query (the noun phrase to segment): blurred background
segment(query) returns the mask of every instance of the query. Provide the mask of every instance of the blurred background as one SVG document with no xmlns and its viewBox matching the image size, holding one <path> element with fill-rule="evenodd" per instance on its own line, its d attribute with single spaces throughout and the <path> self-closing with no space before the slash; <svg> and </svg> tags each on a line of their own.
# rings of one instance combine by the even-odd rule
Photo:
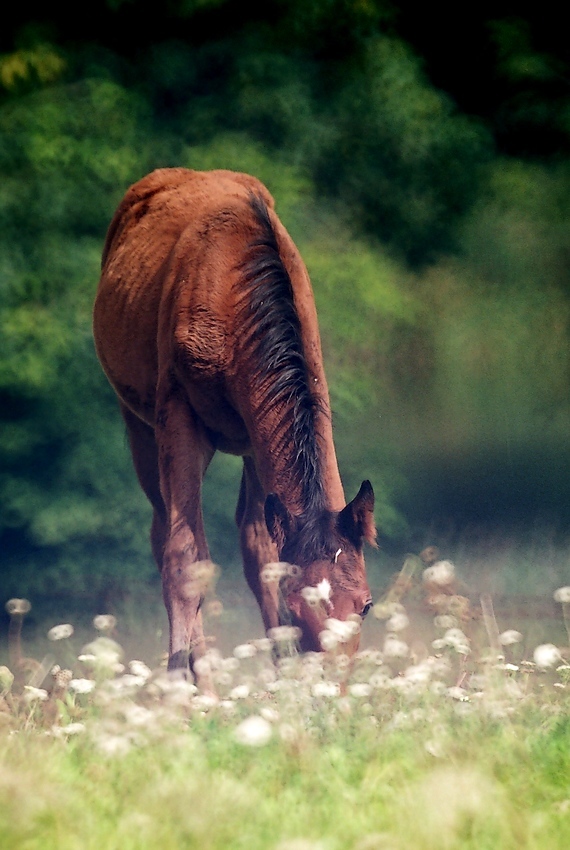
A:
<svg viewBox="0 0 570 850">
<path fill-rule="evenodd" d="M 96 359 L 91 334 L 91 312 L 107 225 L 126 188 L 155 167 L 228 168 L 256 174 L 274 195 L 278 212 L 306 261 L 314 285 L 334 414 L 337 451 L 348 499 L 366 477 L 375 485 L 381 549 L 369 557 L 372 586 L 377 592 L 406 555 L 432 543 L 457 562 L 469 582 L 499 593 L 547 595 L 570 576 L 570 391 L 570 66 L 563 5 L 546 0 L 523 13 L 518 3 L 423 4 L 377 0 L 203 0 L 84 0 L 82 4 L 28 2 L 7 9 L 0 37 L 0 549 L 2 597 L 27 596 L 37 604 L 95 613 L 128 603 L 134 587 L 160 602 L 159 582 L 148 542 L 150 510 L 136 483 L 116 402 Z M 213 558 L 231 579 L 241 574 L 233 518 L 240 474 L 239 459 L 217 456 L 205 483 L 205 510 Z"/>
</svg>

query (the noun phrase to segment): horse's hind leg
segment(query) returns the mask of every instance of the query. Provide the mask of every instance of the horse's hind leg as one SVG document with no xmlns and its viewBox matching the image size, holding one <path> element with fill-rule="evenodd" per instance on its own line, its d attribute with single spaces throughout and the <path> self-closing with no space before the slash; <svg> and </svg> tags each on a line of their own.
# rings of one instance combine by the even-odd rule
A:
<svg viewBox="0 0 570 850">
<path fill-rule="evenodd" d="M 153 517 L 151 529 L 151 543 L 153 555 L 161 571 L 167 530 L 166 521 L 166 511 L 160 488 L 158 460 L 158 451 L 154 434 L 154 429 L 138 418 L 125 406 L 121 404 L 121 410 L 127 429 L 133 462 L 139 482 L 145 494 L 153 507 Z"/>
<path fill-rule="evenodd" d="M 165 508 L 167 533 L 165 537 L 161 571 L 164 599 L 170 623 L 169 670 L 187 670 L 191 648 L 193 661 L 203 653 L 205 646 L 200 608 L 205 589 L 204 562 L 210 562 L 203 521 L 201 503 L 201 486 L 203 477 L 214 451 L 202 424 L 187 403 L 183 393 L 169 393 L 158 406 L 159 413 L 155 430 L 161 493 Z"/>
<path fill-rule="evenodd" d="M 245 456 L 243 473 L 236 517 L 236 521 L 240 531 L 240 539 L 245 575 L 249 585 L 258 602 L 266 630 L 279 625 L 279 591 L 278 580 L 266 581 L 263 572 L 265 565 L 278 560 L 277 549 L 270 536 L 266 525 L 264 513 L 264 493 L 252 459 Z"/>
</svg>

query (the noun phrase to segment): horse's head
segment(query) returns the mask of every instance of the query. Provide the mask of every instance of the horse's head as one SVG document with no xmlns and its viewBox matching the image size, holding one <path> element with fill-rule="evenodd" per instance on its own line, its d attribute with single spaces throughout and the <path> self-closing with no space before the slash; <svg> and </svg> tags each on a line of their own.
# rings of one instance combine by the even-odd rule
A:
<svg viewBox="0 0 570 850">
<path fill-rule="evenodd" d="M 284 610 L 280 614 L 281 621 L 301 628 L 300 646 L 303 651 L 320 651 L 340 644 L 342 651 L 350 655 L 358 649 L 360 624 L 372 604 L 363 554 L 363 544 L 365 540 L 375 547 L 376 531 L 373 518 L 374 494 L 370 481 L 364 481 L 356 497 L 340 512 L 323 511 L 312 517 L 293 517 L 275 493 L 268 496 L 265 505 L 265 515 L 268 529 L 278 549 L 281 560 L 293 565 L 281 582 L 281 591 Z"/>
</svg>

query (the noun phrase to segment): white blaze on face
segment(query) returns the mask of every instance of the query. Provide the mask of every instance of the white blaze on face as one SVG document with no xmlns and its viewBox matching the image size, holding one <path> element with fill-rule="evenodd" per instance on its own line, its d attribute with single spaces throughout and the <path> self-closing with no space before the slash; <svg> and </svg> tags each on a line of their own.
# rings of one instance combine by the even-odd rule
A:
<svg viewBox="0 0 570 850">
<path fill-rule="evenodd" d="M 325 578 L 318 582 L 316 586 L 305 586 L 301 591 L 301 595 L 310 607 L 318 607 L 322 601 L 323 602 L 330 607 L 330 601 L 332 589 L 329 581 Z"/>
<path fill-rule="evenodd" d="M 331 586 L 328 580 L 325 578 L 318 583 L 316 587 L 317 590 L 321 599 L 326 602 L 330 602 L 331 592 Z"/>
</svg>

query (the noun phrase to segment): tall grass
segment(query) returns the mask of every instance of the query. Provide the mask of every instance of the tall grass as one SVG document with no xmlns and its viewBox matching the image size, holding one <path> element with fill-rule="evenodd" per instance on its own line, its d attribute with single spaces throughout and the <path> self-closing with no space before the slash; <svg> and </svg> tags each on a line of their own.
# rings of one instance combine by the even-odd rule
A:
<svg viewBox="0 0 570 850">
<path fill-rule="evenodd" d="M 347 625 L 328 619 L 323 640 L 327 652 L 297 656 L 287 629 L 236 646 L 227 656 L 213 647 L 201 662 L 215 679 L 217 696 L 201 692 L 190 682 L 169 677 L 162 666 L 153 671 L 140 659 L 126 661 L 120 640 L 121 624 L 108 616 L 95 617 L 92 639 L 76 653 L 72 626 L 63 623 L 49 630 L 50 661 L 42 662 L 18 654 L 17 633 L 26 604 L 12 599 L 12 663 L 0 669 L 0 847 L 7 850 L 189 848 L 238 848 L 280 850 L 426 850 L 448 848 L 556 850 L 570 845 L 570 717 L 568 648 L 545 643 L 530 650 L 518 630 L 499 631 L 490 596 L 475 602 L 463 593 L 452 563 L 433 560 L 428 553 L 409 559 L 374 608 L 380 639 L 349 660 L 343 651 Z M 570 588 L 559 588 L 555 597 L 561 620 L 569 629 Z M 420 634 L 410 612 L 421 608 L 430 626 Z"/>
</svg>

